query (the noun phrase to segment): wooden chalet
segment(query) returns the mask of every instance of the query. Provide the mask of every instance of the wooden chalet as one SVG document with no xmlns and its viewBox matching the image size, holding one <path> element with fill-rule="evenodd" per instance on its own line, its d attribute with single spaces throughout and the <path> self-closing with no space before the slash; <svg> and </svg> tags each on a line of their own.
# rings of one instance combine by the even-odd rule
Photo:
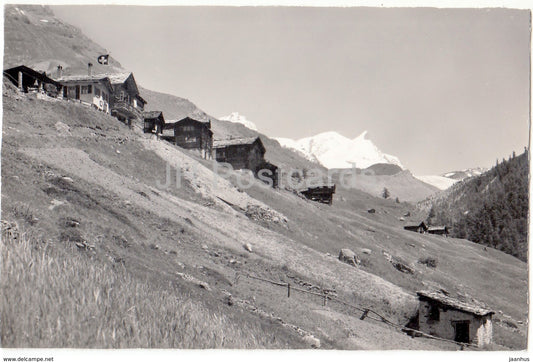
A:
<svg viewBox="0 0 533 362">
<path fill-rule="evenodd" d="M 278 187 L 279 181 L 279 175 L 277 166 L 265 160 L 264 156 L 266 151 L 260 137 L 251 137 L 247 138 L 239 138 L 220 140 L 214 140 L 215 157 L 217 162 L 222 162 L 229 163 L 235 169 L 246 169 L 252 171 L 255 177 L 272 185 L 273 188 Z M 269 183 L 268 179 L 272 180 Z"/>
<path fill-rule="evenodd" d="M 83 104 L 92 106 L 99 110 L 109 114 L 111 112 L 110 99 L 112 98 L 113 90 L 110 80 L 106 75 L 75 75 L 73 76 L 65 76 L 58 79 L 58 80 L 63 86 L 62 95 L 64 99 L 75 101 L 78 101 Z"/>
<path fill-rule="evenodd" d="M 142 112 L 144 111 L 144 107 L 147 102 L 141 97 L 135 80 L 132 73 L 121 73 L 117 74 L 108 75 L 113 88 L 113 96 L 111 99 L 111 115 L 130 126 L 137 125 L 144 128 L 143 125 L 144 121 Z"/>
<path fill-rule="evenodd" d="M 43 93 L 49 96 L 56 97 L 60 94 L 62 86 L 60 83 L 47 76 L 45 72 L 41 73 L 24 65 L 20 65 L 15 67 L 7 69 L 3 71 L 4 76 L 10 81 L 21 91 L 27 93 Z"/>
<path fill-rule="evenodd" d="M 447 226 L 430 226 L 432 227 L 428 227 L 427 232 L 430 234 L 441 235 L 447 237 L 449 233 L 449 230 Z"/>
<path fill-rule="evenodd" d="M 211 121 L 202 121 L 187 117 L 169 125 L 166 125 L 165 128 L 173 127 L 174 133 L 174 142 L 176 145 L 188 150 L 195 152 L 204 159 L 212 159 L 213 149 L 213 133 L 211 130 Z"/>
<path fill-rule="evenodd" d="M 303 195 L 310 200 L 319 202 L 330 205 L 332 204 L 333 196 L 336 190 L 336 185 L 335 184 L 331 185 L 324 185 L 315 187 L 311 187 L 299 192 Z"/>
<path fill-rule="evenodd" d="M 158 135 L 162 134 L 165 124 L 164 116 L 162 111 L 143 111 L 144 127 L 144 133 L 154 133 Z"/>
<path fill-rule="evenodd" d="M 234 169 L 247 169 L 255 172 L 261 169 L 259 167 L 265 163 L 264 155 L 266 150 L 260 138 L 258 137 L 252 137 L 250 138 L 239 138 L 214 141 L 215 156 L 217 162 L 225 162 L 231 164 Z"/>
<path fill-rule="evenodd" d="M 410 231 L 414 232 L 423 233 L 427 232 L 428 228 L 424 221 L 417 225 L 408 225 L 404 226 L 404 229 Z"/>
<path fill-rule="evenodd" d="M 462 343 L 474 344 L 479 347 L 483 347 L 492 343 L 492 316 L 494 312 L 482 306 L 455 299 L 438 292 L 426 291 L 417 292 L 419 300 L 419 307 L 418 320 L 414 328 L 424 333 Z"/>
</svg>

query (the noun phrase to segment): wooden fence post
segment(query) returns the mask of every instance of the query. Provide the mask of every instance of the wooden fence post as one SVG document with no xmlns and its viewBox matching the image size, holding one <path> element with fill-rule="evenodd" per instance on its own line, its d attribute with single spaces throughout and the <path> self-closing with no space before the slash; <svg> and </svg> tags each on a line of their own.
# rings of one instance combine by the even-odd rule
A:
<svg viewBox="0 0 533 362">
<path fill-rule="evenodd" d="M 327 306 L 327 294 L 325 291 L 324 293 L 323 306 Z"/>
<path fill-rule="evenodd" d="M 289 299 L 290 297 L 290 283 L 287 283 L 287 295 Z"/>
</svg>

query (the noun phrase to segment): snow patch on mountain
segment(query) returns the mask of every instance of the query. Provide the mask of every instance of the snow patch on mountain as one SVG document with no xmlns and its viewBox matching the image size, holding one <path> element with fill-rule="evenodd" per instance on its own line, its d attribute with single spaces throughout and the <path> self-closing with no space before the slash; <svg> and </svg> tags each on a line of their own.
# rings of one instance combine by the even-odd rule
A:
<svg viewBox="0 0 533 362">
<path fill-rule="evenodd" d="M 457 180 L 462 180 L 466 178 L 477 176 L 478 176 L 487 171 L 488 171 L 488 169 L 480 167 L 476 167 L 478 168 L 470 168 L 458 171 L 454 171 L 443 174 L 442 176 L 449 178 L 451 178 Z"/>
<path fill-rule="evenodd" d="M 350 168 L 354 166 L 362 169 L 378 163 L 385 163 L 394 164 L 404 169 L 403 165 L 397 157 L 390 155 L 384 153 L 377 148 L 372 141 L 366 138 L 367 130 L 354 139 L 350 139 L 336 132 L 331 131 L 298 140 L 294 140 L 286 138 L 275 138 L 284 147 L 295 150 L 303 154 L 310 160 L 316 159 L 320 164 L 329 169 L 336 168 Z"/>
<path fill-rule="evenodd" d="M 258 129 L 254 122 L 248 120 L 245 116 L 240 114 L 237 112 L 232 112 L 230 115 L 222 117 L 219 118 L 219 120 L 232 122 L 235 123 L 239 123 L 252 130 L 257 131 L 258 131 Z"/>
<path fill-rule="evenodd" d="M 436 187 L 440 189 L 441 190 L 445 190 L 452 186 L 454 184 L 459 181 L 454 179 L 442 176 L 431 175 L 428 175 L 424 176 L 414 176 L 418 179 L 428 184 Z"/>
</svg>

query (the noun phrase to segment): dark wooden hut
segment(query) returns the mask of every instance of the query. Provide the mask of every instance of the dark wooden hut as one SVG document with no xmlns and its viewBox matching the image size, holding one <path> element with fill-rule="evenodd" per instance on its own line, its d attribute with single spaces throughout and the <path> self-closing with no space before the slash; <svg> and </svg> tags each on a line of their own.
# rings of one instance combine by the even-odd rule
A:
<svg viewBox="0 0 533 362">
<path fill-rule="evenodd" d="M 431 234 L 440 235 L 447 237 L 449 233 L 449 230 L 447 226 L 432 226 L 427 229 L 427 232 Z"/>
<path fill-rule="evenodd" d="M 183 119 L 173 123 L 174 135 L 174 143 L 178 146 L 197 153 L 204 159 L 212 159 L 213 149 L 213 133 L 211 130 L 211 121 L 201 121 L 188 117 Z"/>
<path fill-rule="evenodd" d="M 8 78 L 20 91 L 26 92 L 43 92 L 50 96 L 56 97 L 60 92 L 62 85 L 58 82 L 48 77 L 45 72 L 41 73 L 24 65 L 20 65 L 15 67 L 7 69 L 3 71 L 4 76 Z"/>
<path fill-rule="evenodd" d="M 404 229 L 410 231 L 414 232 L 423 233 L 427 232 L 428 228 L 424 221 L 417 225 L 408 225 L 404 226 Z"/>
<path fill-rule="evenodd" d="M 144 133 L 149 133 L 162 134 L 165 124 L 165 120 L 162 111 L 143 111 L 144 125 Z"/>
<path fill-rule="evenodd" d="M 277 188 L 279 184 L 279 172 L 277 166 L 265 160 L 262 164 L 260 164 L 254 173 L 256 177 L 265 182 L 270 183 L 273 188 Z"/>
<path fill-rule="evenodd" d="M 133 73 L 120 73 L 107 75 L 113 87 L 113 96 L 111 99 L 111 115 L 130 126 L 130 127 L 136 124 L 142 128 L 144 107 L 147 102 L 141 96 L 138 87 L 134 78 Z"/>
<path fill-rule="evenodd" d="M 299 192 L 303 195 L 308 199 L 330 205 L 332 204 L 333 196 L 336 189 L 336 185 L 322 185 L 324 186 L 311 187 Z"/>
<path fill-rule="evenodd" d="M 257 173 L 266 162 L 264 158 L 266 150 L 259 136 L 250 138 L 243 138 L 220 140 L 216 140 L 214 144 L 216 161 L 221 162 L 225 162 L 231 164 L 234 169 L 247 169 Z"/>
</svg>

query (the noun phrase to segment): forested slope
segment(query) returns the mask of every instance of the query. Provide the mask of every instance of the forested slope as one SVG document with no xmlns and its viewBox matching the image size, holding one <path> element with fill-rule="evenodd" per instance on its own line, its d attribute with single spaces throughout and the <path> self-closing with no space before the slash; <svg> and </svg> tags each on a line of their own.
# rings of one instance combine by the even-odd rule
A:
<svg viewBox="0 0 533 362">
<path fill-rule="evenodd" d="M 515 153 L 507 160 L 500 162 L 490 170 L 480 176 L 469 179 L 452 187 L 445 198 L 435 201 L 429 215 L 430 224 L 445 224 L 451 226 L 452 237 L 463 238 L 501 250 L 525 261 L 527 257 L 528 205 L 528 185 L 529 165 L 527 149 L 523 154 L 515 157 Z"/>
</svg>

